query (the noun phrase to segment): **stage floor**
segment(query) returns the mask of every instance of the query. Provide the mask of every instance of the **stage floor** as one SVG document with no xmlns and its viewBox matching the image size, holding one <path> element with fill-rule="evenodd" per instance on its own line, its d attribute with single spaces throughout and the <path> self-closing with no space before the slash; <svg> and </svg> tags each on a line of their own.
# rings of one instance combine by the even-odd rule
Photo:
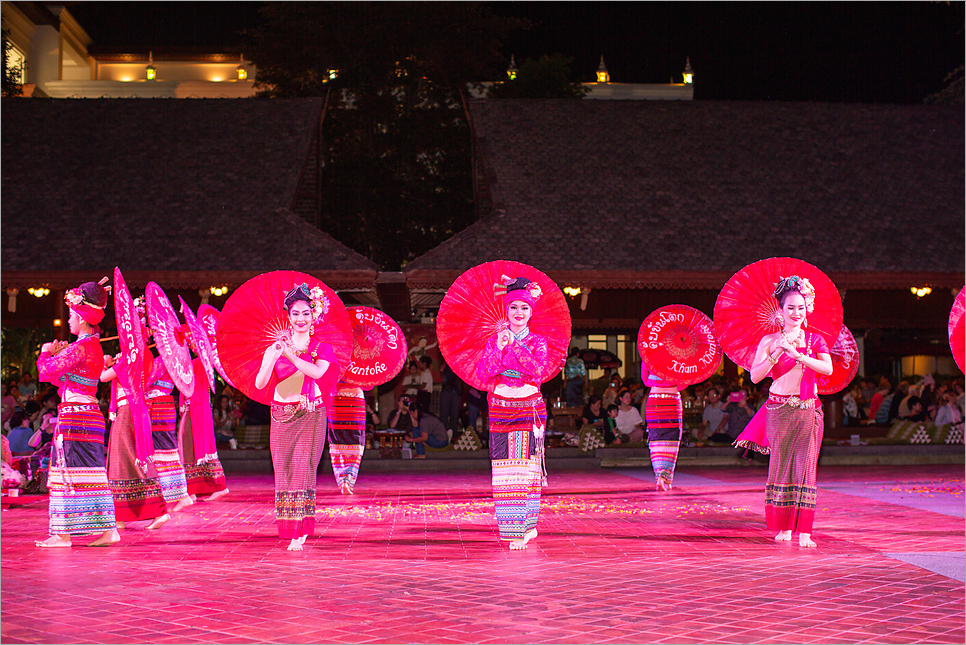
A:
<svg viewBox="0 0 966 645">
<path fill-rule="evenodd" d="M 681 468 L 670 493 L 655 492 L 650 470 L 553 472 L 544 491 L 538 537 L 525 551 L 511 552 L 498 540 L 487 473 L 366 473 L 364 461 L 355 497 L 342 498 L 330 476 L 320 476 L 316 531 L 303 552 L 286 552 L 273 522 L 273 478 L 269 475 L 229 475 L 230 494 L 216 502 L 195 504 L 158 531 L 147 531 L 140 522 L 121 532 L 123 542 L 111 548 L 37 549 L 32 542 L 47 535 L 46 500 L 2 512 L 2 642 L 7 643 L 773 643 L 964 643 L 964 472 L 962 466 L 820 467 L 814 550 L 775 541 L 763 524 L 764 469 Z"/>
</svg>

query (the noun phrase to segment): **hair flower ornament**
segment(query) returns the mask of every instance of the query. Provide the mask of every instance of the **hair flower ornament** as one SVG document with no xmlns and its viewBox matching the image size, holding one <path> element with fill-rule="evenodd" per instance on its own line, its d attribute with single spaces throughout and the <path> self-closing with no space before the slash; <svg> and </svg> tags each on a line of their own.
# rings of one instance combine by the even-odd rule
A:
<svg viewBox="0 0 966 645">
<path fill-rule="evenodd" d="M 321 287 L 315 285 L 309 292 L 310 303 L 313 313 L 314 320 L 320 320 L 328 313 L 330 306 L 330 301 Z"/>
<path fill-rule="evenodd" d="M 810 281 L 797 275 L 791 276 L 782 278 L 776 283 L 773 295 L 777 300 L 783 293 L 792 290 L 796 291 L 802 295 L 805 300 L 807 314 L 814 312 L 815 294 L 815 290 Z"/>
</svg>

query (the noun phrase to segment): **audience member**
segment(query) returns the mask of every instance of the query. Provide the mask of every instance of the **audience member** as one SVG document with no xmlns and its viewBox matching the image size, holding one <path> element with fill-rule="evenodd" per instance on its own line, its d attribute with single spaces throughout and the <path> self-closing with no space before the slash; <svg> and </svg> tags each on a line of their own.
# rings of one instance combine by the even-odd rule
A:
<svg viewBox="0 0 966 645">
<path fill-rule="evenodd" d="M 397 408 L 392 411 L 387 420 L 388 428 L 403 431 L 409 433 L 413 428 L 418 426 L 418 421 L 417 408 L 412 399 L 405 394 L 400 396 L 397 402 Z"/>
<path fill-rule="evenodd" d="M 15 456 L 22 455 L 28 455 L 33 452 L 33 448 L 27 444 L 34 433 L 32 426 L 32 421 L 25 411 L 16 411 L 10 419 L 11 430 L 7 436 L 12 454 Z M 39 410 L 34 414 L 39 415 Z"/>
<path fill-rule="evenodd" d="M 605 420 L 605 425 L 603 429 L 605 444 L 608 445 L 614 443 L 618 435 L 616 424 L 619 411 L 619 407 L 613 403 L 606 410 L 607 417 Z M 621 443 L 619 440 L 617 443 Z"/>
<path fill-rule="evenodd" d="M 727 443 L 732 443 L 745 428 L 752 417 L 755 413 L 748 404 L 748 397 L 747 392 L 744 388 L 740 388 L 729 396 L 729 403 L 723 408 L 723 431 L 717 432 L 711 436 L 711 441 Z"/>
<path fill-rule="evenodd" d="M 19 390 L 23 400 L 32 400 L 36 398 L 37 384 L 32 378 L 30 371 L 24 371 L 19 383 Z"/>
<path fill-rule="evenodd" d="M 0 426 L 7 428 L 6 427 L 8 422 L 17 408 L 18 402 L 12 392 L 10 392 L 10 385 L 7 383 L 3 383 L 3 389 L 2 400 L 0 400 L 0 407 L 2 407 L 2 415 L 0 415 Z"/>
<path fill-rule="evenodd" d="M 723 429 L 724 411 L 724 406 L 719 397 L 719 391 L 717 387 L 712 387 L 707 390 L 706 397 L 707 401 L 702 416 L 702 420 L 697 439 L 706 439 Z"/>
<path fill-rule="evenodd" d="M 486 398 L 485 393 L 471 386 L 468 386 L 467 395 L 467 408 L 468 424 L 471 429 L 476 431 L 477 427 L 477 421 L 481 410 L 486 410 Z"/>
<path fill-rule="evenodd" d="M 921 402 L 920 392 L 920 388 L 916 386 L 911 386 L 906 390 L 906 395 L 901 400 L 898 408 L 897 417 L 901 419 L 907 419 L 911 416 L 910 407 L 910 402 L 913 397 Z"/>
<path fill-rule="evenodd" d="M 571 347 L 569 356 L 564 366 L 564 377 L 566 385 L 566 401 L 568 407 L 577 407 L 583 404 L 585 391 L 588 389 L 588 375 L 586 365 L 579 355 L 579 348 L 575 347 Z"/>
<path fill-rule="evenodd" d="M 935 418 L 935 424 L 938 426 L 949 424 L 960 424 L 963 420 L 962 412 L 956 404 L 956 393 L 948 390 L 944 395 L 944 405 L 938 409 Z"/>
<path fill-rule="evenodd" d="M 644 434 L 644 422 L 639 411 L 631 405 L 631 393 L 627 390 L 621 390 L 618 397 L 619 406 L 618 412 L 615 418 L 617 430 L 619 434 L 616 440 L 617 443 L 623 443 L 638 442 L 642 441 Z"/>
<path fill-rule="evenodd" d="M 216 405 L 213 416 L 214 430 L 214 434 L 216 442 L 227 442 L 232 449 L 237 449 L 238 445 L 234 432 L 240 418 L 240 411 L 231 409 L 231 401 L 227 395 L 219 395 L 216 400 Z"/>
<path fill-rule="evenodd" d="M 462 381 L 447 363 L 443 363 L 441 369 L 442 383 L 440 399 L 440 419 L 446 428 L 455 434 L 459 427 L 459 413 L 462 394 Z"/>
<path fill-rule="evenodd" d="M 891 390 L 891 385 L 885 377 L 882 377 L 876 391 L 872 396 L 870 401 L 869 420 L 876 420 L 879 409 L 885 396 L 889 394 Z"/>
<path fill-rule="evenodd" d="M 582 425 L 594 425 L 599 429 L 603 429 L 605 424 L 604 422 L 607 417 L 606 411 L 606 407 L 602 405 L 602 400 L 599 395 L 593 394 L 588 398 L 588 403 L 584 406 L 582 414 Z"/>
<path fill-rule="evenodd" d="M 410 400 L 415 401 L 418 393 L 422 387 L 419 364 L 417 360 L 411 360 L 407 366 L 408 372 L 402 382 L 403 394 L 411 399 Z"/>
<path fill-rule="evenodd" d="M 608 385 L 601 396 L 602 404 L 605 409 L 616 402 L 617 396 L 620 389 L 620 377 L 613 374 Z M 632 403 L 633 401 L 633 395 L 632 397 Z"/>
<path fill-rule="evenodd" d="M 419 410 L 416 423 L 408 434 L 403 437 L 404 441 L 411 442 L 416 452 L 415 459 L 425 459 L 425 445 L 434 448 L 445 448 L 449 442 L 447 430 L 441 421 L 430 412 Z"/>
<path fill-rule="evenodd" d="M 418 390 L 416 400 L 418 409 L 424 412 L 429 410 L 432 401 L 433 385 L 434 382 L 431 370 L 432 360 L 428 355 L 424 355 L 419 360 L 420 374 L 419 372 L 420 389 Z"/>
</svg>

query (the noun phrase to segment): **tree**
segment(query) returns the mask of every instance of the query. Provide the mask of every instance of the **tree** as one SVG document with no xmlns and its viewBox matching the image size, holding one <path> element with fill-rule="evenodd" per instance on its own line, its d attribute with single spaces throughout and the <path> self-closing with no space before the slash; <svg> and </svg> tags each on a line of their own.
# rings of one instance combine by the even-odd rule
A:
<svg viewBox="0 0 966 645">
<path fill-rule="evenodd" d="M 948 104 L 963 105 L 966 101 L 966 89 L 964 89 L 964 65 L 960 66 L 948 74 L 944 80 L 947 84 L 941 91 L 930 95 L 925 98 L 924 102 L 935 104 Z"/>
<path fill-rule="evenodd" d="M 367 2 L 273 3 L 263 7 L 264 26 L 248 34 L 250 42 L 246 49 L 258 69 L 256 86 L 262 98 L 328 96 L 327 113 L 323 126 L 323 229 L 386 269 L 397 270 L 473 221 L 470 133 L 462 97 L 467 83 L 495 78 L 503 61 L 498 47 L 509 30 L 525 23 L 495 17 L 480 3 Z"/>
<path fill-rule="evenodd" d="M 539 60 L 528 59 L 520 66 L 514 79 L 508 80 L 494 86 L 488 95 L 494 98 L 525 98 L 529 99 L 544 98 L 581 98 L 589 91 L 581 83 L 572 81 L 570 66 L 574 60 L 559 53 L 550 56 L 544 55 Z"/>
<path fill-rule="evenodd" d="M 3 68 L 2 87 L 0 87 L 0 96 L 5 97 L 14 97 L 21 96 L 23 92 L 22 86 L 22 82 L 24 67 L 23 61 L 19 61 L 16 65 L 12 61 L 13 45 L 9 38 L 9 30 L 2 30 L 3 53 L 2 64 Z"/>
</svg>

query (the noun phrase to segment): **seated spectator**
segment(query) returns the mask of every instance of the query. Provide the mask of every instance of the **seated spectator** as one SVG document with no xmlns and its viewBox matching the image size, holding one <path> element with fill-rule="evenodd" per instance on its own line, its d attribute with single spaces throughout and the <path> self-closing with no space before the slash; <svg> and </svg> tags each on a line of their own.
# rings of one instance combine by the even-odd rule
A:
<svg viewBox="0 0 966 645">
<path fill-rule="evenodd" d="M 32 400 L 36 398 L 37 384 L 33 379 L 29 371 L 25 371 L 20 380 L 18 388 L 24 401 L 28 400 Z"/>
<path fill-rule="evenodd" d="M 899 405 L 897 413 L 897 418 L 904 419 L 909 419 L 911 415 L 910 404 L 911 399 L 915 398 L 921 402 L 920 392 L 920 388 L 916 386 L 910 386 L 907 391 L 906 395 L 902 399 Z"/>
<path fill-rule="evenodd" d="M 231 401 L 227 395 L 219 395 L 216 400 L 216 406 L 213 414 L 214 434 L 216 442 L 227 442 L 232 449 L 238 449 L 238 444 L 234 432 L 240 418 L 240 411 L 232 409 Z"/>
<path fill-rule="evenodd" d="M 7 423 L 15 412 L 17 407 L 17 402 L 14 396 L 9 393 L 9 386 L 7 383 L 3 383 L 2 390 L 3 390 L 2 397 L 0 400 L 0 408 L 2 408 L 2 414 L 0 414 L 0 426 L 7 427 Z"/>
<path fill-rule="evenodd" d="M 14 456 L 23 455 L 28 455 L 33 452 L 33 448 L 27 444 L 34 433 L 30 419 L 25 412 L 17 411 L 11 418 L 10 422 L 12 426 L 7 438 L 8 438 L 11 452 Z M 35 414 L 39 415 L 39 409 Z"/>
<path fill-rule="evenodd" d="M 432 360 L 429 356 L 424 355 L 419 360 L 419 374 L 420 388 L 417 393 L 416 399 L 418 408 L 422 411 L 428 411 L 431 405 L 434 383 L 433 375 L 431 370 Z"/>
<path fill-rule="evenodd" d="M 411 432 L 404 436 L 402 440 L 411 442 L 416 451 L 415 459 L 425 459 L 425 446 L 427 445 L 433 448 L 445 448 L 449 442 L 447 430 L 442 422 L 436 416 L 429 412 L 419 411 L 418 420 Z"/>
<path fill-rule="evenodd" d="M 620 377 L 615 374 L 611 378 L 607 388 L 604 391 L 601 397 L 603 406 L 605 409 L 616 402 L 620 385 Z M 632 403 L 633 401 L 633 395 L 632 397 Z"/>
<path fill-rule="evenodd" d="M 871 398 L 869 412 L 869 418 L 872 420 L 876 420 L 877 414 L 882 402 L 883 398 L 891 392 L 891 385 L 888 380 L 882 377 L 879 384 L 878 388 Z"/>
<path fill-rule="evenodd" d="M 603 406 L 601 396 L 594 394 L 589 397 L 587 405 L 585 405 L 582 413 L 582 426 L 587 425 L 594 425 L 599 429 L 603 429 L 607 417 L 606 410 L 606 406 Z"/>
<path fill-rule="evenodd" d="M 888 425 L 893 419 L 890 415 L 893 401 L 897 396 L 897 392 L 890 392 L 881 398 L 879 406 L 875 413 L 874 418 L 875 423 L 879 425 Z"/>
<path fill-rule="evenodd" d="M 917 396 L 913 396 L 908 400 L 909 410 L 909 415 L 908 420 L 916 422 L 922 422 L 926 421 L 926 415 L 923 409 L 921 399 Z"/>
<path fill-rule="evenodd" d="M 603 431 L 605 443 L 607 445 L 614 443 L 617 438 L 616 420 L 619 412 L 619 407 L 613 403 L 607 408 L 606 412 L 607 416 Z"/>
<path fill-rule="evenodd" d="M 935 422 L 936 426 L 941 426 L 949 424 L 960 424 L 963 420 L 963 416 L 961 411 L 956 404 L 956 393 L 951 391 L 946 391 L 943 396 L 944 405 L 939 408 L 935 417 Z"/>
<path fill-rule="evenodd" d="M 746 388 L 740 388 L 729 396 L 729 402 L 724 408 L 723 422 L 724 427 L 722 431 L 717 432 L 710 437 L 712 442 L 732 443 L 744 429 L 754 414 L 754 410 L 749 406 Z"/>
<path fill-rule="evenodd" d="M 706 397 L 707 401 L 702 416 L 702 420 L 698 434 L 697 439 L 710 439 L 711 436 L 723 429 L 724 411 L 724 406 L 719 397 L 719 391 L 717 387 L 712 387 L 707 390 Z"/>
<path fill-rule="evenodd" d="M 843 407 L 844 421 L 846 426 L 854 426 L 859 424 L 861 412 L 859 405 L 859 401 L 861 397 L 861 393 L 858 384 L 845 393 L 843 397 Z"/>
<path fill-rule="evenodd" d="M 397 402 L 397 408 L 391 412 L 387 421 L 388 428 L 396 430 L 404 431 L 408 433 L 414 428 L 418 426 L 418 421 L 417 408 L 411 396 L 405 395 L 400 396 Z"/>
<path fill-rule="evenodd" d="M 642 441 L 644 434 L 644 422 L 638 409 L 631 406 L 631 400 L 632 396 L 629 390 L 621 390 L 618 399 L 619 403 L 617 416 L 615 418 L 618 435 L 614 442 L 619 443 L 625 443 L 638 442 Z"/>
<path fill-rule="evenodd" d="M 903 381 L 899 383 L 898 388 L 893 397 L 888 412 L 888 416 L 887 423 L 891 423 L 894 419 L 898 418 L 902 401 L 909 395 L 909 382 Z"/>
<path fill-rule="evenodd" d="M 6 420 L 3 425 L 4 429 L 9 430 L 10 428 L 9 422 L 12 416 L 13 412 L 21 410 L 21 399 L 19 389 L 14 382 L 7 387 L 7 395 L 4 399 L 5 404 L 8 406 L 9 413 Z"/>
</svg>

